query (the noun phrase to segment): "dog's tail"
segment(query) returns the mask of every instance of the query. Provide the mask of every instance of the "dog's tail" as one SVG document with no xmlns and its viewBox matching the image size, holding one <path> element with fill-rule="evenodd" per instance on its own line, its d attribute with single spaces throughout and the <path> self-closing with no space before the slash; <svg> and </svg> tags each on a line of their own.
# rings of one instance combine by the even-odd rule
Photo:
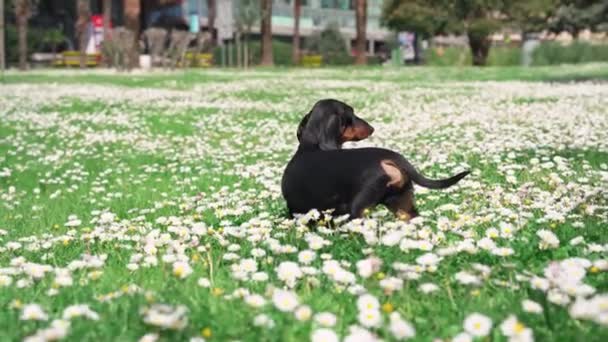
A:
<svg viewBox="0 0 608 342">
<path fill-rule="evenodd" d="M 466 176 L 471 172 L 469 171 L 465 171 L 457 174 L 449 178 L 437 180 L 427 178 L 418 172 L 414 166 L 402 156 L 399 156 L 395 161 L 402 170 L 413 182 L 423 187 L 431 189 L 443 189 L 451 186 L 455 184 Z"/>
</svg>

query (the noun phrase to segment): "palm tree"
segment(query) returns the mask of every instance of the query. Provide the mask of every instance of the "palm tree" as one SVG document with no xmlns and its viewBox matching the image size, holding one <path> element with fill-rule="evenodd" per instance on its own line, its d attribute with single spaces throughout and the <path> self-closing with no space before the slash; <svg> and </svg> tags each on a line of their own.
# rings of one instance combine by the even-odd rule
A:
<svg viewBox="0 0 608 342">
<path fill-rule="evenodd" d="M 29 18 L 31 14 L 31 5 L 29 0 L 15 0 L 15 14 L 17 26 L 18 38 L 19 70 L 26 70 L 27 66 L 27 26 Z"/>
<path fill-rule="evenodd" d="M 139 18 L 140 16 L 140 0 L 124 0 L 124 4 L 125 24 L 126 28 L 133 33 L 134 40 L 132 43 L 129 55 L 129 68 L 139 67 L 139 58 L 138 41 L 140 26 Z"/>
<path fill-rule="evenodd" d="M 103 40 L 107 42 L 110 38 L 110 26 L 112 14 L 112 0 L 103 0 L 103 33 L 104 37 Z"/>
<path fill-rule="evenodd" d="M 215 41 L 213 34 L 214 29 L 215 25 L 216 13 L 217 9 L 216 4 L 216 0 L 207 0 L 208 16 L 207 15 L 208 21 L 208 29 L 211 35 L 212 39 L 212 45 L 214 45 Z"/>
<path fill-rule="evenodd" d="M 76 24 L 76 32 L 79 39 L 80 63 L 80 68 L 86 68 L 86 55 L 87 39 L 88 37 L 87 32 L 87 28 L 89 23 L 90 13 L 90 5 L 88 0 L 78 0 L 77 7 L 77 12 L 78 18 Z"/>
<path fill-rule="evenodd" d="M 294 65 L 299 64 L 300 54 L 300 35 L 299 28 L 300 24 L 301 6 L 301 0 L 294 0 L 294 28 L 292 49 L 292 60 Z"/>
<path fill-rule="evenodd" d="M 5 62 L 4 31 L 4 0 L 0 0 L 0 73 L 4 71 L 5 67 Z"/>
<path fill-rule="evenodd" d="M 262 50 L 261 65 L 268 66 L 273 66 L 272 36 L 272 30 L 271 26 L 272 14 L 272 0 L 261 0 L 261 24 L 262 46 Z"/>
<path fill-rule="evenodd" d="M 355 45 L 356 55 L 355 64 L 360 65 L 364 65 L 367 63 L 366 48 L 366 34 L 367 12 L 367 0 L 356 0 L 356 6 L 355 10 L 356 14 L 356 47 Z"/>
</svg>

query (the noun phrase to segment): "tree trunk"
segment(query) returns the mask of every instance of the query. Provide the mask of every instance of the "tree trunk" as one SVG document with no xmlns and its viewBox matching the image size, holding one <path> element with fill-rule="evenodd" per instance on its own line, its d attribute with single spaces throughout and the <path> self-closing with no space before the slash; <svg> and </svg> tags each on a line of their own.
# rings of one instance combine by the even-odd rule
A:
<svg viewBox="0 0 608 342">
<path fill-rule="evenodd" d="M 214 36 L 215 23 L 217 8 L 216 4 L 216 0 L 207 0 L 208 16 L 208 29 L 211 35 L 211 45 L 215 47 L 215 34 Z"/>
<path fill-rule="evenodd" d="M 112 0 L 103 0 L 103 29 L 104 41 L 108 41 L 110 38 L 110 26 L 112 14 Z"/>
<path fill-rule="evenodd" d="M 5 68 L 5 52 L 4 31 L 4 0 L 0 0 L 0 72 L 3 72 Z"/>
<path fill-rule="evenodd" d="M 78 18 L 76 24 L 76 31 L 78 38 L 79 42 L 80 62 L 80 68 L 86 68 L 86 55 L 87 39 L 88 37 L 87 32 L 87 28 L 89 23 L 90 13 L 90 6 L 88 0 L 78 0 L 77 7 L 77 12 Z"/>
<path fill-rule="evenodd" d="M 21 70 L 27 70 L 27 27 L 28 21 L 30 14 L 30 5 L 29 0 L 16 0 L 15 5 L 15 13 L 18 35 L 19 68 Z"/>
<path fill-rule="evenodd" d="M 301 4 L 301 0 L 294 0 L 294 30 L 293 34 L 292 53 L 292 60 L 294 65 L 298 65 L 300 60 L 300 34 L 299 30 L 300 26 Z"/>
<path fill-rule="evenodd" d="M 468 34 L 469 46 L 471 51 L 472 59 L 472 64 L 475 66 L 485 66 L 487 62 L 487 58 L 488 56 L 491 43 L 489 36 L 484 36 Z"/>
<path fill-rule="evenodd" d="M 134 40 L 131 47 L 129 55 L 129 68 L 135 68 L 139 67 L 139 45 L 138 40 L 140 28 L 140 0 L 124 0 L 124 4 L 125 24 L 126 28 L 133 32 Z"/>
<path fill-rule="evenodd" d="M 244 68 L 247 69 L 248 69 L 249 63 L 249 35 L 251 31 L 251 29 L 252 28 L 248 27 L 244 37 L 244 52 L 243 50 L 244 56 Z"/>
<path fill-rule="evenodd" d="M 241 32 L 239 31 L 237 31 L 235 35 L 235 39 L 236 51 L 237 59 L 236 64 L 238 68 L 241 68 L 242 66 L 242 49 Z"/>
<path fill-rule="evenodd" d="M 421 56 L 420 49 L 420 42 L 419 35 L 418 33 L 414 33 L 414 39 L 413 43 L 414 53 L 414 64 L 418 65 L 419 63 L 420 65 L 420 54 Z"/>
<path fill-rule="evenodd" d="M 261 24 L 262 46 L 262 50 L 261 65 L 266 66 L 273 66 L 272 36 L 271 26 L 272 14 L 272 0 L 261 0 Z"/>
<path fill-rule="evenodd" d="M 367 12 L 367 0 L 356 0 L 356 45 L 355 47 L 356 51 L 356 55 L 355 64 L 359 65 L 363 65 L 367 64 L 366 45 L 366 34 Z"/>
</svg>

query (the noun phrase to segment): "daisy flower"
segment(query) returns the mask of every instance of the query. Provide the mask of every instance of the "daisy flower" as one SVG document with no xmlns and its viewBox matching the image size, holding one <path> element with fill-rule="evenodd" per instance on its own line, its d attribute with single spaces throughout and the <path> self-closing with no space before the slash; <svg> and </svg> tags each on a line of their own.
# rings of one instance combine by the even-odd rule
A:
<svg viewBox="0 0 608 342">
<path fill-rule="evenodd" d="M 522 301 L 522 308 L 525 312 L 539 314 L 543 312 L 543 309 L 541 305 L 536 302 L 531 300 L 526 299 Z"/>
<path fill-rule="evenodd" d="M 20 316 L 20 320 L 31 320 L 44 321 L 48 320 L 48 316 L 44 311 L 40 305 L 36 304 L 28 304 L 23 306 L 22 311 Z"/>
<path fill-rule="evenodd" d="M 273 291 L 272 300 L 276 308 L 281 311 L 286 312 L 290 312 L 294 310 L 299 304 L 297 296 L 294 292 L 277 289 Z"/>
<path fill-rule="evenodd" d="M 370 310 L 363 310 L 359 311 L 358 318 L 359 323 L 363 326 L 368 328 L 377 327 L 381 325 L 382 321 L 382 317 L 380 311 L 376 309 L 372 309 Z"/>
<path fill-rule="evenodd" d="M 332 330 L 324 328 L 321 328 L 316 330 L 312 332 L 311 337 L 311 342 L 339 342 L 339 339 L 336 333 Z"/>
<path fill-rule="evenodd" d="M 359 310 L 359 311 L 372 310 L 379 310 L 380 306 L 378 299 L 374 296 L 370 294 L 362 294 L 357 300 L 357 306 Z"/>
<path fill-rule="evenodd" d="M 312 314 L 312 311 L 310 307 L 306 305 L 302 305 L 295 310 L 294 313 L 295 318 L 299 321 L 307 321 L 311 318 Z"/>
<path fill-rule="evenodd" d="M 314 320 L 320 325 L 324 327 L 333 327 L 336 323 L 337 319 L 335 315 L 331 313 L 327 312 L 323 312 L 315 315 Z"/>
<path fill-rule="evenodd" d="M 488 317 L 479 313 L 472 313 L 465 318 L 463 326 L 465 331 L 471 335 L 477 337 L 483 337 L 489 334 L 493 324 L 491 319 Z"/>
</svg>

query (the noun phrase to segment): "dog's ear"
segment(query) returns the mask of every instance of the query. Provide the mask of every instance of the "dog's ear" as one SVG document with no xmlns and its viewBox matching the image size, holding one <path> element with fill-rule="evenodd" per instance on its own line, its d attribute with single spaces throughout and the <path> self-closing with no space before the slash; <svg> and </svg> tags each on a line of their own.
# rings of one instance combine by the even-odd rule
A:
<svg viewBox="0 0 608 342">
<path fill-rule="evenodd" d="M 312 112 L 310 112 L 306 115 L 305 115 L 299 124 L 297 131 L 297 138 L 300 143 L 302 142 L 302 135 L 306 125 L 307 125 L 308 122 Z"/>
<path fill-rule="evenodd" d="M 341 120 L 339 115 L 332 115 L 327 118 L 323 125 L 318 131 L 318 145 L 321 150 L 333 150 L 340 149 L 341 145 L 340 141 L 341 125 Z"/>
<path fill-rule="evenodd" d="M 316 146 L 322 150 L 334 150 L 340 148 L 340 120 L 339 116 L 325 113 L 323 108 L 319 108 L 319 106 L 315 106 L 302 120 L 299 125 L 297 134 L 299 142 L 303 145 Z"/>
</svg>

